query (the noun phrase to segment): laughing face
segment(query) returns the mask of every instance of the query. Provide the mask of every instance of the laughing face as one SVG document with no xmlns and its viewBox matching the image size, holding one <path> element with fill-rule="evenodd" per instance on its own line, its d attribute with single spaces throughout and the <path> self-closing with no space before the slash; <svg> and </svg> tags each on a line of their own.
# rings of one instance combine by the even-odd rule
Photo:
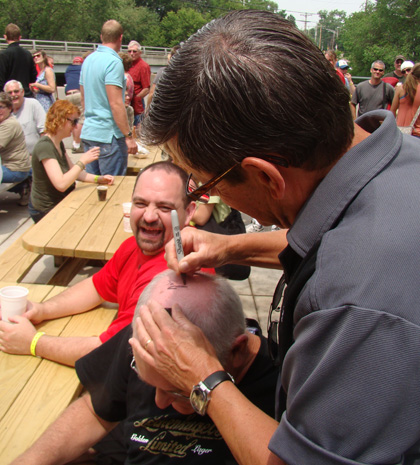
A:
<svg viewBox="0 0 420 465">
<path fill-rule="evenodd" d="M 195 204 L 191 202 L 185 210 L 183 199 L 183 191 L 185 187 L 182 183 L 181 178 L 175 173 L 168 173 L 162 169 L 155 169 L 144 172 L 139 179 L 137 183 L 133 194 L 130 221 L 132 229 L 138 245 L 146 255 L 154 255 L 162 251 L 167 243 L 173 236 L 172 231 L 171 210 L 176 209 L 179 219 L 180 227 L 187 226 L 195 209 Z"/>
</svg>

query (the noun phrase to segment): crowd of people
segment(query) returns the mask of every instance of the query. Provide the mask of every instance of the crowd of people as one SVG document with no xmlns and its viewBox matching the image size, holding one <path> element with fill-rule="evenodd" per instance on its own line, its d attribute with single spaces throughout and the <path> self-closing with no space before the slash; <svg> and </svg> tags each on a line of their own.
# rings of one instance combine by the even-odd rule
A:
<svg viewBox="0 0 420 465">
<path fill-rule="evenodd" d="M 81 110 L 68 99 L 54 102 L 47 112 L 43 132 L 33 123 L 30 138 L 40 136 L 32 149 L 32 191 L 29 208 L 35 221 L 48 212 L 79 180 L 111 184 L 114 176 L 125 172 L 127 153 L 137 149 L 126 108 L 132 106 L 133 122 L 147 144 L 160 146 L 171 159 L 150 165 L 139 173 L 133 190 L 130 222 L 133 234 L 98 273 L 41 304 L 29 301 L 26 313 L 0 325 L 0 348 L 11 354 L 32 354 L 74 367 L 86 390 L 13 465 L 68 463 L 77 459 L 102 464 L 175 464 L 182 460 L 187 464 L 302 465 L 420 464 L 420 360 L 417 353 L 420 328 L 417 218 L 420 168 L 420 66 L 398 54 L 392 71 L 386 75 L 384 60 L 373 60 L 370 79 L 354 85 L 349 62 L 331 50 L 324 53 L 291 23 L 268 11 L 236 10 L 208 23 L 177 49 L 160 75 L 146 112 L 143 100 L 150 89 L 150 77 L 138 41 L 128 43 L 128 56 L 119 56 L 123 35 L 121 24 L 111 19 L 104 24 L 101 35 L 102 45 L 82 61 L 78 89 L 70 88 L 68 96 L 79 94 L 85 116 L 80 138 L 86 152 L 73 165 L 61 143 L 77 126 Z M 252 266 L 285 270 L 272 297 L 266 338 L 256 322 L 246 321 L 237 294 L 217 272 L 228 264 L 248 268 Z M 117 318 L 103 335 L 87 338 L 61 338 L 37 332 L 36 323 L 86 311 L 106 300 L 120 304 Z M 0 133 L 13 132 L 19 142 L 21 166 L 9 170 L 28 175 L 30 154 L 13 109 L 27 108 L 26 84 L 10 76 L 0 97 Z M 219 228 L 239 212 L 246 213 L 262 226 L 276 229 L 259 234 L 225 235 Z M 185 257 L 179 260 L 172 235 L 171 210 L 178 211 Z M 127 72 L 133 80 L 126 93 Z"/>
</svg>

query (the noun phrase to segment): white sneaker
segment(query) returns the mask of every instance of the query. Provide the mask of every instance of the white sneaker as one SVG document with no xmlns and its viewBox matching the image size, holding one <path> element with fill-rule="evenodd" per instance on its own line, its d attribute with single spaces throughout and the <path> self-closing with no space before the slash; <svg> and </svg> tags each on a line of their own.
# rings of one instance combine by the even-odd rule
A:
<svg viewBox="0 0 420 465">
<path fill-rule="evenodd" d="M 281 228 L 275 225 L 272 225 L 271 230 L 273 231 L 277 231 L 281 230 Z"/>
<path fill-rule="evenodd" d="M 265 228 L 261 225 L 253 222 L 246 226 L 246 233 L 253 233 L 262 232 L 264 229 Z"/>
</svg>

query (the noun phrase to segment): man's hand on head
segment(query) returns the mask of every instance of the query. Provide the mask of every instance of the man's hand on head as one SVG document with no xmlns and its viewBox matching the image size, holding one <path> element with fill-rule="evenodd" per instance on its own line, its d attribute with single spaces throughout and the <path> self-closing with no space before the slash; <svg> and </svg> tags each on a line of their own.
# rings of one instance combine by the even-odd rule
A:
<svg viewBox="0 0 420 465">
<path fill-rule="evenodd" d="M 183 392 L 189 393 L 193 386 L 213 372 L 223 369 L 217 358 L 213 347 L 204 335 L 200 328 L 193 324 L 186 318 L 177 304 L 172 306 L 172 316 L 159 304 L 154 301 L 150 301 L 147 306 L 142 306 L 135 324 L 135 335 L 130 341 L 133 351 L 141 359 L 155 369 L 172 384 Z"/>
</svg>

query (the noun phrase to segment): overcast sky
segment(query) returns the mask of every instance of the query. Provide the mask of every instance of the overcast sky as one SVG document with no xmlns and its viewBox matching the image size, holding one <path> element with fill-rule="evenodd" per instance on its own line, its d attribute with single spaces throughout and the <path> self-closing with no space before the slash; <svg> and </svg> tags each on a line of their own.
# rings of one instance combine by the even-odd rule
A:
<svg viewBox="0 0 420 465">
<path fill-rule="evenodd" d="M 300 29 L 304 29 L 304 23 L 305 19 L 310 21 L 306 27 L 313 27 L 318 19 L 317 12 L 321 10 L 325 10 L 329 11 L 337 9 L 338 10 L 344 10 L 348 15 L 354 12 L 360 11 L 365 2 L 364 0 L 335 0 L 337 1 L 329 0 L 277 0 L 280 9 L 286 10 L 288 14 L 292 14 L 296 19 L 297 25 Z M 308 13 L 307 17 L 305 18 L 305 13 Z M 314 15 L 310 15 L 311 12 Z"/>
</svg>

